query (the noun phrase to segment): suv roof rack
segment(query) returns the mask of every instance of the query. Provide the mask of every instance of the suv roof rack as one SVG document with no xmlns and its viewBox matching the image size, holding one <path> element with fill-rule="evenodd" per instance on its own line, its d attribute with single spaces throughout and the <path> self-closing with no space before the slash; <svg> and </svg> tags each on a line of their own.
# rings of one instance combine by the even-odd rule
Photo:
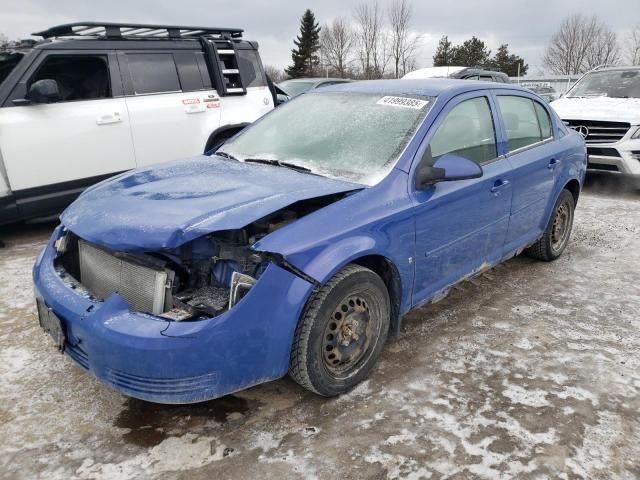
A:
<svg viewBox="0 0 640 480">
<path fill-rule="evenodd" d="M 142 39 L 173 39 L 196 38 L 204 36 L 216 36 L 234 38 L 241 38 L 244 30 L 235 28 L 220 28 L 187 26 L 117 23 L 95 22 L 79 22 L 55 26 L 40 32 L 33 33 L 34 36 L 40 36 L 46 39 L 57 37 L 101 37 L 111 39 L 123 39 L 127 38 Z"/>
</svg>

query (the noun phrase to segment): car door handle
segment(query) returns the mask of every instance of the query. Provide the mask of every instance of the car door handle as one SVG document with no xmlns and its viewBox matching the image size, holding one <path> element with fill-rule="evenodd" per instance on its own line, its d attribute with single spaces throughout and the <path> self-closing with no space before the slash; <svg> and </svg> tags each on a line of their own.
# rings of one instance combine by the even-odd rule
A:
<svg viewBox="0 0 640 480">
<path fill-rule="evenodd" d="M 558 160 L 554 158 L 552 158 L 549 162 L 548 167 L 546 167 L 550 170 L 554 170 L 553 169 L 560 164 L 560 160 Z"/>
<path fill-rule="evenodd" d="M 500 193 L 500 190 L 504 188 L 510 184 L 509 180 L 505 180 L 499 179 L 500 180 L 496 180 L 492 188 L 490 189 L 491 193 L 496 194 L 496 195 Z"/>
<path fill-rule="evenodd" d="M 117 123 L 122 122 L 122 118 L 118 112 L 114 112 L 116 113 L 104 115 L 97 117 L 96 122 L 97 125 L 105 125 Z"/>
</svg>

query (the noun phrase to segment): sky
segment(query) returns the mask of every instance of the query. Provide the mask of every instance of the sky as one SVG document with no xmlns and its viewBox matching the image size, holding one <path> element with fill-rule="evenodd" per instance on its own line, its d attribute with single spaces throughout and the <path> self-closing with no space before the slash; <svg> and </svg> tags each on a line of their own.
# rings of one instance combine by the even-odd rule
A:
<svg viewBox="0 0 640 480">
<path fill-rule="evenodd" d="M 258 41 L 263 63 L 283 68 L 289 63 L 293 41 L 299 30 L 300 17 L 306 8 L 311 8 L 321 25 L 338 17 L 352 19 L 355 6 L 366 0 L 318 0 L 302 2 L 298 0 L 190 0 L 173 1 L 151 0 L 0 0 L 0 31 L 10 39 L 27 38 L 30 33 L 58 24 L 79 21 L 127 21 L 135 23 L 162 23 L 204 26 L 245 28 L 245 38 Z M 485 41 L 494 52 L 501 43 L 508 43 L 511 51 L 523 57 L 530 66 L 530 73 L 536 73 L 541 67 L 545 47 L 565 16 L 574 13 L 599 16 L 620 38 L 624 36 L 633 23 L 640 23 L 640 0 L 455 0 L 412 0 L 414 14 L 411 29 L 422 36 L 422 45 L 416 61 L 419 67 L 431 66 L 433 54 L 440 37 L 445 33 L 456 44 L 474 35 Z M 379 0 L 380 6 L 384 9 L 391 0 Z"/>
</svg>

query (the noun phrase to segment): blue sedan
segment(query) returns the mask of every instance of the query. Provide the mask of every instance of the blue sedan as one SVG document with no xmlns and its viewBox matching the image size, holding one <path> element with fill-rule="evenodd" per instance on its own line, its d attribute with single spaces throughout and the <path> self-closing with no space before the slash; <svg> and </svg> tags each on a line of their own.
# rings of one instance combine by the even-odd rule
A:
<svg viewBox="0 0 640 480">
<path fill-rule="evenodd" d="M 582 136 L 568 129 L 544 101 L 530 91 L 505 84 L 435 79 L 362 82 L 325 87 L 302 95 L 270 113 L 208 155 L 128 172 L 88 189 L 61 215 L 61 223 L 35 264 L 33 273 L 40 323 L 59 349 L 110 387 L 130 396 L 161 403 L 188 403 L 211 399 L 289 374 L 300 385 L 320 395 L 333 396 L 347 391 L 370 374 L 389 335 L 399 332 L 402 316 L 412 309 L 445 296 L 452 286 L 522 252 L 546 262 L 560 257 L 568 242 L 588 161 Z"/>
</svg>

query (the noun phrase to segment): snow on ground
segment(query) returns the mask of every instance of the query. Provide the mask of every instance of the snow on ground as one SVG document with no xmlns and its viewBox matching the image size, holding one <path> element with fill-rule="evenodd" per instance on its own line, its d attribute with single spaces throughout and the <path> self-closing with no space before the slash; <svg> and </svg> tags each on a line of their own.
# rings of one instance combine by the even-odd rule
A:
<svg viewBox="0 0 640 480">
<path fill-rule="evenodd" d="M 13 228 L 0 233 L 9 246 L 0 250 L 0 406 L 0 478 L 92 479 L 317 478 L 493 478 L 640 479 L 640 192 L 622 193 L 616 178 L 588 187 L 579 203 L 572 240 L 564 256 L 554 263 L 540 263 L 524 257 L 513 259 L 472 283 L 467 283 L 438 304 L 423 308 L 407 316 L 400 338 L 387 344 L 381 363 L 369 380 L 344 397 L 333 399 L 318 398 L 285 379 L 202 404 L 187 406 L 162 406 L 128 399 L 106 388 L 63 356 L 56 353 L 37 325 L 31 287 L 31 266 L 50 232 L 52 225 Z"/>
</svg>

